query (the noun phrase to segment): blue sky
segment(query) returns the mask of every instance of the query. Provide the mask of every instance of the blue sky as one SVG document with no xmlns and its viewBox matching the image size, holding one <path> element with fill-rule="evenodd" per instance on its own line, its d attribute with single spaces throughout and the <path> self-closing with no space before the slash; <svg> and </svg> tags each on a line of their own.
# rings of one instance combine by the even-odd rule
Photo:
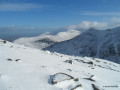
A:
<svg viewBox="0 0 120 90">
<path fill-rule="evenodd" d="M 76 27 L 80 25 L 77 24 L 80 24 L 81 26 L 81 22 L 86 21 L 87 21 L 91 23 L 93 22 L 106 23 L 108 24 L 110 22 L 115 25 L 115 24 L 120 25 L 120 0 L 0 0 L 0 27 L 26 27 L 49 28 L 57 28 L 64 27 L 72 25 L 76 25 Z"/>
</svg>

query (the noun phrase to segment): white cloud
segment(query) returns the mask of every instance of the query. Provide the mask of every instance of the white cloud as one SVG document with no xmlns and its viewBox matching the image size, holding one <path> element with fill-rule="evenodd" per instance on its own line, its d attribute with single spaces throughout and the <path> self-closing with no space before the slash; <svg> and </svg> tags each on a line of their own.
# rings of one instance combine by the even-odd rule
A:
<svg viewBox="0 0 120 90">
<path fill-rule="evenodd" d="M 100 22 L 96 21 L 92 22 L 88 21 L 83 21 L 78 24 L 68 26 L 68 29 L 73 30 L 79 30 L 86 29 L 86 30 L 90 28 L 95 28 L 96 29 L 103 30 L 111 28 L 119 27 L 120 25 L 120 17 L 112 17 L 110 18 L 104 18 L 104 22 Z"/>
<path fill-rule="evenodd" d="M 67 28 L 69 29 L 76 29 L 74 30 L 85 29 L 93 28 L 100 29 L 104 29 L 108 27 L 108 23 L 104 22 L 98 22 L 94 21 L 96 22 L 83 21 L 79 24 L 75 25 L 72 25 Z"/>
<path fill-rule="evenodd" d="M 106 15 L 111 15 L 109 16 L 114 15 L 118 15 L 116 16 L 120 15 L 120 12 L 100 12 L 88 11 L 80 11 L 79 14 L 82 15 L 91 15 L 95 16 Z"/>
<path fill-rule="evenodd" d="M 120 26 L 120 17 L 113 17 L 109 20 L 113 23 L 111 23 L 112 25 L 110 26 L 115 27 L 116 27 Z"/>
<path fill-rule="evenodd" d="M 104 18 L 104 21 L 108 23 L 108 28 L 112 28 L 120 26 L 120 17 L 113 17 L 109 18 Z"/>
<path fill-rule="evenodd" d="M 40 5 L 32 3 L 1 3 L 0 6 L 0 11 L 22 11 L 34 9 L 43 8 L 44 6 L 45 5 Z"/>
<path fill-rule="evenodd" d="M 111 20 L 116 23 L 120 23 L 120 17 L 112 17 Z"/>
</svg>

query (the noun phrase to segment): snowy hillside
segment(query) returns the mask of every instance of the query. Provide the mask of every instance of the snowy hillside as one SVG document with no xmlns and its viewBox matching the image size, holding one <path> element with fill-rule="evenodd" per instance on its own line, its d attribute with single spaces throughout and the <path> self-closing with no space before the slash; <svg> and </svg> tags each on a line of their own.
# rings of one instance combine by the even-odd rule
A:
<svg viewBox="0 0 120 90">
<path fill-rule="evenodd" d="M 90 29 L 87 31 L 70 40 L 69 40 L 62 42 L 57 43 L 45 49 L 48 50 L 49 50 L 53 52 L 56 52 L 69 55 L 81 56 L 96 57 L 98 58 L 105 59 L 118 63 L 120 63 L 120 27 L 116 28 L 107 30 L 98 30 Z"/>
<path fill-rule="evenodd" d="M 0 41 L 0 90 L 104 90 L 120 90 L 120 65 L 105 60 L 94 58 L 83 57 L 79 57 L 69 56 L 57 53 L 51 53 L 48 51 L 44 51 L 27 47 L 26 47 L 22 45 L 18 45 L 8 42 L 1 40 Z"/>
<path fill-rule="evenodd" d="M 41 49 L 49 46 L 57 42 L 59 42 L 71 39 L 75 37 L 81 33 L 81 31 L 73 30 L 70 30 L 66 31 L 58 32 L 57 34 L 53 35 L 49 34 L 51 33 L 46 33 L 38 36 L 36 37 L 30 37 L 20 38 L 14 41 L 14 43 L 15 43 L 27 46 L 29 47 Z"/>
</svg>

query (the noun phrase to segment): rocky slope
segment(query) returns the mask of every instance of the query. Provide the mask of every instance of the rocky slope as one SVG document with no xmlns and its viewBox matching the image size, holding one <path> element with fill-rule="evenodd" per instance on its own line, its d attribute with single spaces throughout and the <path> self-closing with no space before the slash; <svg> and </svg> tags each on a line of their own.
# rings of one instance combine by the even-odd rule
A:
<svg viewBox="0 0 120 90">
<path fill-rule="evenodd" d="M 98 58 L 105 59 L 118 63 L 120 63 L 120 27 L 115 28 L 106 30 L 100 30 L 90 29 L 87 31 L 70 40 L 65 41 L 54 44 L 49 47 L 45 48 L 45 50 L 50 50 L 48 51 L 56 52 L 69 55 L 81 56 L 96 57 Z"/>
</svg>

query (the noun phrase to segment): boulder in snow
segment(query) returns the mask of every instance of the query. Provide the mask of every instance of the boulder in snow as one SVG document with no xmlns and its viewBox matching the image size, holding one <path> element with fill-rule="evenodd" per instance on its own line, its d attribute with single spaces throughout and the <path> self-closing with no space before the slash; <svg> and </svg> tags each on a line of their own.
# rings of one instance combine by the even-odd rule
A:
<svg viewBox="0 0 120 90">
<path fill-rule="evenodd" d="M 64 61 L 64 62 L 72 64 L 72 60 L 68 60 Z"/>
<path fill-rule="evenodd" d="M 51 82 L 52 85 L 57 84 L 59 82 L 60 82 L 73 79 L 75 78 L 65 73 L 57 73 L 53 75 Z"/>
<path fill-rule="evenodd" d="M 12 59 L 9 58 L 6 60 L 10 61 L 14 61 Z"/>
<path fill-rule="evenodd" d="M 97 86 L 94 84 L 92 84 L 93 90 L 104 90 L 102 89 L 101 89 Z"/>
</svg>

